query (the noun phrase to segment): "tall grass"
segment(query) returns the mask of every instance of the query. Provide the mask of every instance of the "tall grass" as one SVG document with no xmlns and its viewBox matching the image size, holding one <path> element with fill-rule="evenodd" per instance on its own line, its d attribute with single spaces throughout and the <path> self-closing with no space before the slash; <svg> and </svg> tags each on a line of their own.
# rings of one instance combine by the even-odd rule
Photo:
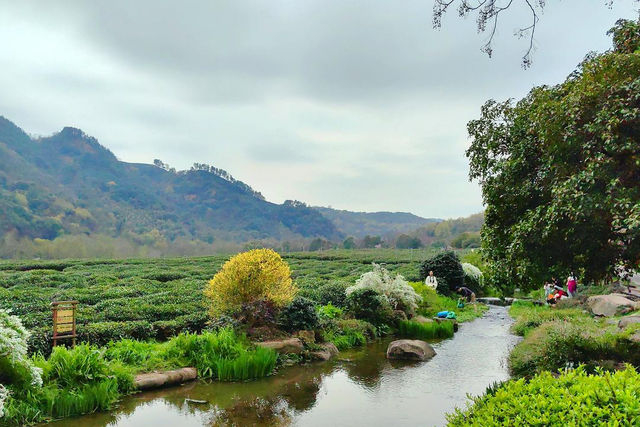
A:
<svg viewBox="0 0 640 427">
<path fill-rule="evenodd" d="M 454 336 L 454 326 L 452 321 L 422 323 L 411 321 L 401 321 L 398 326 L 399 334 L 404 337 L 426 339 L 450 338 Z"/>
<path fill-rule="evenodd" d="M 332 335 L 329 339 L 329 341 L 334 343 L 338 350 L 345 350 L 354 347 L 365 345 L 367 342 L 366 338 L 361 332 L 352 330 L 345 330 L 342 334 L 336 335 Z"/>
</svg>

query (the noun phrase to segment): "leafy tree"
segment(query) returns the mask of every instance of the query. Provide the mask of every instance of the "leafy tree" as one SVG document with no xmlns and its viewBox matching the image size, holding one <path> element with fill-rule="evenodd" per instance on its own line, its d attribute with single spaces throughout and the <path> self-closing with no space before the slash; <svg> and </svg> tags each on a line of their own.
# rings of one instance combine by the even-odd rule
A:
<svg viewBox="0 0 640 427">
<path fill-rule="evenodd" d="M 536 286 L 552 274 L 564 274 L 570 270 L 581 270 L 586 280 L 608 280 L 637 268 L 640 262 L 640 184 L 640 63 L 640 23 L 620 19 L 611 31 L 615 49 L 601 54 L 590 54 L 565 82 L 553 87 L 536 87 L 518 103 L 489 101 L 483 106 L 481 118 L 470 122 L 468 128 L 473 141 L 467 152 L 470 163 L 470 178 L 480 182 L 486 207 L 482 245 L 496 275 L 506 284 L 518 283 L 519 287 Z"/>
<path fill-rule="evenodd" d="M 343 242 L 343 248 L 346 249 L 355 249 L 356 247 L 355 237 L 349 236 Z"/>
<path fill-rule="evenodd" d="M 382 244 L 382 239 L 380 236 L 376 236 L 366 235 L 363 240 L 363 244 L 362 242 L 364 248 L 373 248 L 377 246 Z"/>
<path fill-rule="evenodd" d="M 229 311 L 236 311 L 246 304 L 262 300 L 270 301 L 277 307 L 283 307 L 289 304 L 297 292 L 297 288 L 292 282 L 290 268 L 278 253 L 270 249 L 256 249 L 236 255 L 224 264 L 222 268 L 207 285 L 205 292 L 211 303 L 210 310 L 212 316 L 217 316 Z"/>
<path fill-rule="evenodd" d="M 312 240 L 309 246 L 309 251 L 317 251 L 322 249 L 323 243 L 322 239 L 318 238 Z"/>
<path fill-rule="evenodd" d="M 479 232 L 474 232 L 472 233 L 468 232 L 464 232 L 459 235 L 451 241 L 451 246 L 462 249 L 465 248 L 476 248 L 480 247 L 481 238 Z"/>
<path fill-rule="evenodd" d="M 396 248 L 403 249 L 415 249 L 419 248 L 423 246 L 421 240 L 414 236 L 413 237 L 406 234 L 401 234 L 396 240 Z"/>
<path fill-rule="evenodd" d="M 452 251 L 444 251 L 424 261 L 420 270 L 420 277 L 423 282 L 432 270 L 438 281 L 438 286 L 437 291 L 446 295 L 451 294 L 459 287 L 464 285 L 464 272 L 460 261 L 457 255 Z"/>
</svg>

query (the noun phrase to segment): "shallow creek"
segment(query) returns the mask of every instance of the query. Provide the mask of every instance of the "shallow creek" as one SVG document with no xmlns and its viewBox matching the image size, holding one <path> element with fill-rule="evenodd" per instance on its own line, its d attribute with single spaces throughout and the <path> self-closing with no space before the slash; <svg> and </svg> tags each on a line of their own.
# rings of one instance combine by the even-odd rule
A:
<svg viewBox="0 0 640 427">
<path fill-rule="evenodd" d="M 269 378 L 243 383 L 194 382 L 183 386 L 138 394 L 125 398 L 114 411 L 65 420 L 52 424 L 62 426 L 154 426 L 252 425 L 346 426 L 361 425 L 445 425 L 445 414 L 457 407 L 464 407 L 467 401 L 467 394 L 476 395 L 483 393 L 486 387 L 509 377 L 505 359 L 518 338 L 508 333 L 512 321 L 505 307 L 491 306 L 485 316 L 472 322 L 461 325 L 454 338 L 432 344 L 438 354 L 430 361 L 418 363 L 398 363 L 389 361 L 384 357 L 389 340 L 382 340 L 359 350 L 343 352 L 333 361 L 286 368 Z M 184 399 L 208 401 L 204 404 L 188 402 Z"/>
</svg>

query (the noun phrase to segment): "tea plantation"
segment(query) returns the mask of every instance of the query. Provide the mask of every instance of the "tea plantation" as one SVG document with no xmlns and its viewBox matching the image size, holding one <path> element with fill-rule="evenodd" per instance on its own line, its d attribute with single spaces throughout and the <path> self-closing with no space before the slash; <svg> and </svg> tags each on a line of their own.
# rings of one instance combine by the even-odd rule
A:
<svg viewBox="0 0 640 427">
<path fill-rule="evenodd" d="M 77 319 L 79 340 L 103 345 L 111 340 L 126 338 L 146 339 L 153 338 L 163 340 L 182 331 L 201 331 L 209 321 L 203 288 L 230 256 L 166 259 L 84 260 L 0 262 L 0 308 L 7 308 L 20 317 L 31 333 L 29 351 L 47 354 L 51 349 L 52 321 L 51 302 L 58 300 L 79 300 Z M 337 280 L 353 283 L 362 273 L 370 270 L 372 261 L 383 264 L 390 270 L 401 273 L 408 279 L 417 279 L 420 262 L 434 253 L 427 250 L 384 250 L 330 251 L 311 253 L 294 253 L 282 255 L 292 269 L 294 279 L 303 292 L 311 292 L 326 281 Z"/>
</svg>

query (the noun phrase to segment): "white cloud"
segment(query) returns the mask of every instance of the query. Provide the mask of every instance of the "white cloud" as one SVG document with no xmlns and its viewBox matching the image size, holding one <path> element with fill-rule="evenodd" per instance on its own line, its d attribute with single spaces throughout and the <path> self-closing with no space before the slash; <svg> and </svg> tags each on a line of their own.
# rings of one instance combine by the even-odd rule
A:
<svg viewBox="0 0 640 427">
<path fill-rule="evenodd" d="M 479 187 L 467 181 L 466 122 L 476 117 L 487 98 L 522 97 L 533 85 L 559 83 L 590 50 L 606 50 L 611 44 L 605 33 L 618 17 L 635 17 L 631 2 L 616 2 L 613 11 L 596 1 L 592 4 L 571 0 L 549 4 L 538 28 L 533 68 L 524 72 L 519 65 L 524 43 L 511 34 L 527 15 L 516 9 L 500 26 L 493 60 L 478 52 L 485 35 L 476 35 L 475 22 L 448 15 L 440 32 L 431 28 L 431 0 L 390 1 L 244 1 L 214 2 L 111 1 L 107 2 L 0 2 L 0 39 L 7 41 L 0 50 L 0 113 L 30 132 L 48 134 L 70 124 L 94 136 L 124 161 L 150 162 L 157 157 L 181 169 L 195 162 L 210 162 L 256 188 L 275 203 L 290 198 L 347 209 L 409 211 L 428 217 L 462 216 L 482 210 Z"/>
</svg>

